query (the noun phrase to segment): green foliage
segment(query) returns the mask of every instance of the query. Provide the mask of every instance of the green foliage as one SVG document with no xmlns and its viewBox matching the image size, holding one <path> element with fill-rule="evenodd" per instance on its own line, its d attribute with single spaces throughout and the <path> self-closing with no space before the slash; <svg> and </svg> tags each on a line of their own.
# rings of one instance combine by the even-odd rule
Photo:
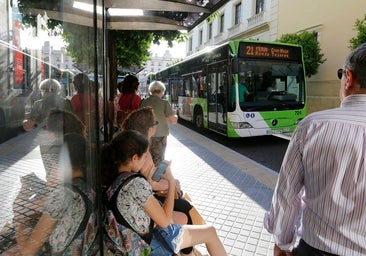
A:
<svg viewBox="0 0 366 256">
<path fill-rule="evenodd" d="M 134 65 L 137 66 L 141 66 L 148 60 L 149 56 L 149 50 L 153 37 L 151 33 L 136 31 L 114 31 L 117 55 L 117 62 L 119 66 L 125 67 L 129 67 Z"/>
<path fill-rule="evenodd" d="M 129 31 L 124 30 L 120 31 L 114 31 L 116 37 L 117 57 L 117 62 L 119 66 L 125 67 L 136 66 L 140 67 L 144 65 L 150 56 L 149 50 L 152 43 L 159 45 L 161 40 L 167 41 L 169 47 L 173 47 L 173 41 L 181 42 L 186 39 L 186 35 L 177 31 Z"/>
<path fill-rule="evenodd" d="M 220 13 L 217 11 L 213 12 L 206 20 L 207 23 L 209 24 L 213 22 L 216 18 L 220 16 Z"/>
<path fill-rule="evenodd" d="M 153 43 L 159 45 L 161 40 L 167 41 L 169 47 L 172 47 L 173 45 L 173 41 L 180 43 L 185 41 L 189 38 L 188 37 L 187 33 L 171 30 L 161 31 L 149 31 L 149 33 L 152 33 L 153 37 Z M 140 32 L 145 33 L 147 32 L 142 32 L 142 31 Z"/>
<path fill-rule="evenodd" d="M 349 47 L 352 51 L 353 50 L 363 43 L 365 43 L 366 41 L 366 13 L 363 19 L 356 19 L 355 23 L 354 30 L 357 31 L 357 36 L 354 37 L 350 39 L 350 43 Z"/>
<path fill-rule="evenodd" d="M 34 9 L 49 10 L 58 11 L 62 9 L 60 5 L 63 1 L 55 0 L 18 0 L 17 3 L 22 17 L 23 23 L 26 26 L 31 27 L 37 27 L 37 15 L 38 13 L 32 13 L 31 10 L 33 7 Z M 56 20 L 48 19 L 47 24 L 48 29 L 52 30 L 59 26 L 60 26 L 61 22 Z M 42 15 L 45 13 L 40 13 Z"/>
<path fill-rule="evenodd" d="M 303 49 L 305 72 L 306 76 L 309 77 L 316 74 L 319 66 L 326 61 L 323 54 L 321 52 L 316 32 L 311 32 L 305 31 L 299 34 L 285 34 L 277 41 L 281 42 L 301 45 Z"/>
<path fill-rule="evenodd" d="M 93 67 L 94 63 L 94 32 L 92 28 L 78 25 L 70 23 L 63 23 L 63 32 L 62 36 L 64 40 L 67 44 L 67 50 L 68 54 L 73 58 L 73 62 L 83 71 L 86 67 Z M 102 49 L 100 44 L 97 48 Z M 103 56 L 97 56 L 100 58 Z M 99 51 L 100 53 L 103 51 Z"/>
</svg>

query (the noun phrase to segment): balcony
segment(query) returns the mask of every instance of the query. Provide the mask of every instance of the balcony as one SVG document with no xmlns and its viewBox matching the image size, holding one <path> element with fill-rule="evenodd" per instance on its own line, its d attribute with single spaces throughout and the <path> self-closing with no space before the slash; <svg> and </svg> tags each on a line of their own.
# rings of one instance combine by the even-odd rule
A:
<svg viewBox="0 0 366 256">
<path fill-rule="evenodd" d="M 248 28 L 250 28 L 258 26 L 265 22 L 265 12 L 263 11 L 247 19 L 248 23 Z"/>
</svg>

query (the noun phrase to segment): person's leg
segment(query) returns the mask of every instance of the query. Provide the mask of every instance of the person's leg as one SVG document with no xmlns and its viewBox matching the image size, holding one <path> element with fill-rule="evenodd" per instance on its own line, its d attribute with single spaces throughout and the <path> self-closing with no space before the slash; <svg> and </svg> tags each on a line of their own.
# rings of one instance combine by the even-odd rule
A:
<svg viewBox="0 0 366 256">
<path fill-rule="evenodd" d="M 165 137 L 162 137 L 161 144 L 161 160 L 164 160 L 165 159 L 165 155 L 167 144 L 167 136 L 163 136 Z"/>
<path fill-rule="evenodd" d="M 174 224 L 177 224 L 184 225 L 188 223 L 188 219 L 187 214 L 186 216 L 183 212 L 173 211 L 172 220 Z"/>
<path fill-rule="evenodd" d="M 180 198 L 179 199 L 175 199 L 174 202 L 173 223 L 178 224 L 183 224 L 181 225 L 188 224 L 192 224 L 192 222 L 191 218 L 189 214 L 189 210 L 193 207 L 192 206 L 187 200 Z M 180 249 L 181 254 L 190 254 L 193 250 L 193 245 L 192 247 L 188 247 L 181 250 Z M 163 203 L 166 197 L 154 195 L 159 201 Z"/>
<path fill-rule="evenodd" d="M 222 256 L 228 255 L 225 249 L 216 232 L 216 229 L 211 225 L 184 225 L 183 228 L 184 231 L 183 236 L 183 241 L 181 245 L 181 249 L 195 245 L 204 243 L 210 255 L 215 256 L 215 255 Z"/>
<path fill-rule="evenodd" d="M 163 142 L 163 138 L 165 137 L 152 137 L 151 139 L 150 148 L 150 152 L 155 166 L 158 166 L 163 159 L 164 161 L 163 155 L 165 150 Z"/>
</svg>

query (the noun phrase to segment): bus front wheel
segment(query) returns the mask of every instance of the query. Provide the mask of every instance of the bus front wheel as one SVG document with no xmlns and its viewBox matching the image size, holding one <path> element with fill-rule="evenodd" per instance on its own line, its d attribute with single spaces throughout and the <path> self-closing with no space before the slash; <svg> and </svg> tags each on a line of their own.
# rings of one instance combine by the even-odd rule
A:
<svg viewBox="0 0 366 256">
<path fill-rule="evenodd" d="M 194 116 L 194 123 L 197 128 L 203 128 L 203 113 L 201 109 L 197 109 L 196 111 L 195 109 Z"/>
</svg>

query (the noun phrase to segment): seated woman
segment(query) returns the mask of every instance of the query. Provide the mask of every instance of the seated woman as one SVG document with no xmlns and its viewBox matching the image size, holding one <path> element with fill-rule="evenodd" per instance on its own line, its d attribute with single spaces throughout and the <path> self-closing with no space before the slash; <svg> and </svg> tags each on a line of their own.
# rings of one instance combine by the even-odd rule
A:
<svg viewBox="0 0 366 256">
<path fill-rule="evenodd" d="M 122 130 L 135 130 L 146 136 L 149 141 L 154 134 L 156 130 L 156 125 L 157 123 L 153 109 L 150 106 L 141 108 L 130 113 L 126 120 L 122 123 Z M 192 205 L 186 200 L 182 198 L 182 193 L 179 182 L 180 181 L 176 180 L 176 189 L 174 203 L 173 223 L 180 224 L 192 224 L 192 220 L 188 212 L 192 209 Z M 151 176 L 147 177 L 147 178 L 153 189 L 155 195 L 157 199 L 163 203 L 166 197 L 167 192 L 169 187 L 168 181 L 164 179 L 160 179 L 158 182 L 153 180 Z M 148 158 L 149 158 L 143 168 L 150 173 L 153 174 L 156 169 L 152 159 L 151 153 L 149 151 Z M 189 254 L 194 248 L 187 248 L 181 251 L 184 254 Z M 184 216 L 176 213 L 178 212 L 184 213 Z"/>
<path fill-rule="evenodd" d="M 175 253 L 184 248 L 190 247 L 194 245 L 204 243 L 210 255 L 218 255 L 223 256 L 227 255 L 223 245 L 218 236 L 214 227 L 210 225 L 186 225 L 172 224 L 172 220 L 174 203 L 174 196 L 176 188 L 176 181 L 171 172 L 170 166 L 168 166 L 165 173 L 160 176 L 168 181 L 169 186 L 165 201 L 162 205 L 155 197 L 151 186 L 146 177 L 151 177 L 151 171 L 145 170 L 140 172 L 145 177 L 138 177 L 131 180 L 119 191 L 116 203 L 116 207 L 120 213 L 134 230 L 141 235 L 152 233 L 152 239 L 150 243 L 152 250 L 152 255 L 165 255 L 160 252 L 164 247 L 156 235 L 156 231 L 163 235 L 166 242 L 172 246 Z M 117 177 L 139 172 L 148 158 L 149 143 L 146 137 L 136 131 L 128 130 L 122 132 L 118 135 L 108 144 L 102 149 L 102 175 L 106 184 L 111 184 L 115 181 L 121 180 Z M 155 224 L 154 232 L 150 230 L 150 224 L 152 220 Z M 117 186 L 114 183 L 109 190 Z M 113 180 L 107 178 L 115 176 Z M 108 173 L 113 175 L 104 176 Z"/>
<path fill-rule="evenodd" d="M 127 118 L 122 125 L 122 130 L 135 130 L 146 136 L 149 141 L 154 134 L 156 130 L 157 121 L 156 121 L 154 112 L 152 107 L 144 107 L 139 109 L 132 112 Z M 192 207 L 189 202 L 181 198 L 182 194 L 181 188 L 178 180 L 176 180 L 176 189 L 174 209 L 175 211 L 184 212 L 188 217 L 188 224 L 192 224 L 188 212 Z M 158 182 L 153 180 L 150 176 L 148 180 L 156 193 L 155 194 L 160 201 L 164 201 L 166 192 L 168 191 L 169 184 L 168 184 L 167 180 L 161 179 Z M 148 154 L 151 161 L 147 161 L 143 168 L 151 169 L 155 170 L 156 169 L 152 162 L 151 154 Z"/>
<path fill-rule="evenodd" d="M 30 233 L 26 233 L 26 223 L 20 219 L 16 220 L 16 232 L 17 240 L 21 255 L 51 255 L 64 255 L 64 253 L 68 255 L 93 255 L 98 249 L 96 247 L 94 252 L 88 251 L 84 251 L 83 239 L 77 239 L 84 231 L 87 223 L 83 223 L 89 208 L 93 209 L 93 205 L 87 204 L 86 197 L 90 203 L 94 202 L 95 193 L 88 185 L 85 180 L 87 163 L 86 159 L 87 145 L 85 138 L 79 134 L 73 133 L 64 135 L 64 143 L 60 154 L 66 158 L 62 162 L 70 162 L 69 168 L 63 168 L 63 172 L 59 174 L 64 182 L 58 185 L 48 194 L 48 198 L 44 203 L 42 214 L 36 225 Z M 86 237 L 86 232 L 82 234 Z"/>
</svg>

